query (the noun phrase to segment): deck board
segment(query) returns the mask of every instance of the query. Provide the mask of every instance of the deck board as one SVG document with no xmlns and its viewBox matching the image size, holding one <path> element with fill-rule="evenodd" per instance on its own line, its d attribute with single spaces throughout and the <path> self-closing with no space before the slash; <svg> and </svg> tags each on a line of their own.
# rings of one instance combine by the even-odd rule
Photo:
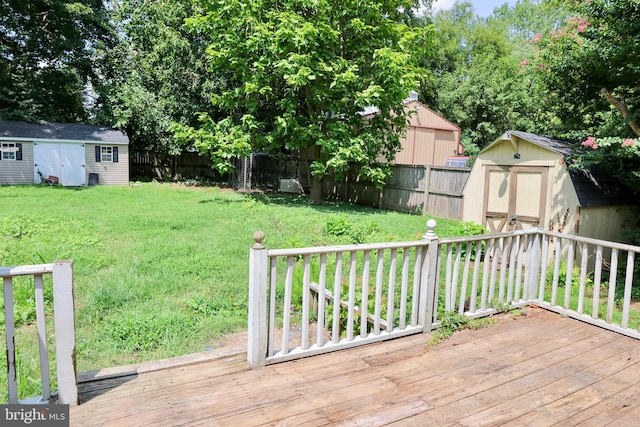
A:
<svg viewBox="0 0 640 427">
<path fill-rule="evenodd" d="M 170 361 L 121 369 L 122 376 L 112 369 L 107 377 L 80 383 L 81 405 L 71 408 L 71 426 L 256 426 L 260 425 L 305 426 L 333 425 L 364 426 L 388 425 L 403 426 L 579 425 L 638 425 L 640 411 L 636 406 L 640 396 L 640 341 L 538 309 L 528 309 L 528 316 L 501 315 L 499 323 L 486 329 L 462 331 L 435 347 L 426 345 L 431 334 L 422 334 L 269 366 L 255 370 L 248 369 L 243 352 L 228 352 L 222 357 L 196 357 L 193 364 L 183 357 L 174 366 Z"/>
</svg>

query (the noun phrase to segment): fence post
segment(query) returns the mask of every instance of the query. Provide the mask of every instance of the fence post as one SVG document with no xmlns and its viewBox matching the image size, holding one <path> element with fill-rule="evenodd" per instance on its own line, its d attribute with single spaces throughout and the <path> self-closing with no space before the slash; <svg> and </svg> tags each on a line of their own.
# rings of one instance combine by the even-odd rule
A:
<svg viewBox="0 0 640 427">
<path fill-rule="evenodd" d="M 248 320 L 248 336 L 247 359 L 252 369 L 265 366 L 267 337 L 267 327 L 266 323 L 267 303 L 266 299 L 267 293 L 267 280 L 268 254 L 266 248 L 262 243 L 265 237 L 264 231 L 257 231 L 253 234 L 254 244 L 250 250 L 249 285 Z"/>
<path fill-rule="evenodd" d="M 431 166 L 426 166 L 425 169 L 424 191 L 424 195 L 422 211 L 423 216 L 429 212 L 429 199 L 431 183 Z"/>
<path fill-rule="evenodd" d="M 56 354 L 56 361 L 58 384 L 58 404 L 68 404 L 73 406 L 78 404 L 78 390 L 77 383 L 75 326 L 73 280 L 73 261 L 54 261 L 52 274 L 53 286 L 54 319 Z"/>
<path fill-rule="evenodd" d="M 427 231 L 422 239 L 429 241 L 429 245 L 423 261 L 420 284 L 418 323 L 423 326 L 423 332 L 428 332 L 432 330 L 433 326 L 434 311 L 437 309 L 437 274 L 439 247 L 439 239 L 435 233 L 436 221 L 431 219 L 426 222 L 427 227 Z"/>
<path fill-rule="evenodd" d="M 529 301 L 536 298 L 536 293 L 540 271 L 542 258 L 541 251 L 541 236 L 540 232 L 541 228 L 537 227 L 534 227 L 535 233 L 531 235 L 533 241 L 531 245 L 531 252 L 527 257 L 528 261 L 526 265 L 526 279 L 527 286 L 524 291 L 525 291 L 524 299 Z M 542 274 L 546 274 L 543 271 Z"/>
</svg>

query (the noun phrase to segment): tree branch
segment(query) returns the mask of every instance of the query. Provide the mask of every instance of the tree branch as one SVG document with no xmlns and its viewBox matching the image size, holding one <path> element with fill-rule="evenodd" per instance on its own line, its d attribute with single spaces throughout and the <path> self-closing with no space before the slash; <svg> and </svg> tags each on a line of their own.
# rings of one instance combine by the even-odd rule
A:
<svg viewBox="0 0 640 427">
<path fill-rule="evenodd" d="M 631 114 L 630 113 L 626 104 L 623 99 L 618 99 L 613 96 L 606 88 L 601 88 L 600 92 L 606 99 L 622 113 L 623 117 L 628 123 L 636 135 L 640 137 L 640 128 L 635 120 L 630 120 L 629 118 Z"/>
</svg>

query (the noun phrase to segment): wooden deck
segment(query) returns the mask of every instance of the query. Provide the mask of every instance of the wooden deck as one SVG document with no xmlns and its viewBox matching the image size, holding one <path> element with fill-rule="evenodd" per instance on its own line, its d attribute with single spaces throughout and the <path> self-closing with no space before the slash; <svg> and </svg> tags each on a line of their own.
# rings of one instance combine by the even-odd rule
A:
<svg viewBox="0 0 640 427">
<path fill-rule="evenodd" d="M 306 425 L 487 426 L 500 425 L 519 426 L 578 425 L 619 427 L 640 425 L 640 341 L 531 307 L 526 316 L 502 315 L 499 323 L 486 329 L 459 332 L 436 347 L 425 346 L 430 334 L 419 335 L 250 370 L 244 352 L 223 350 L 128 368 L 112 378 L 80 383 L 81 406 L 71 408 L 71 426 L 201 426 Z"/>
</svg>

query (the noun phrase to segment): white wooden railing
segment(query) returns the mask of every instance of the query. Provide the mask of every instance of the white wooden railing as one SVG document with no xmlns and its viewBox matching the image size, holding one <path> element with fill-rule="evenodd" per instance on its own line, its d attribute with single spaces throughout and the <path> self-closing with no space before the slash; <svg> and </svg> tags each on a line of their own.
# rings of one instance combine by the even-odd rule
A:
<svg viewBox="0 0 640 427">
<path fill-rule="evenodd" d="M 434 233 L 435 222 L 431 219 L 422 241 L 294 249 L 268 250 L 261 244 L 265 235 L 258 231 L 254 236 L 256 242 L 251 251 L 250 267 L 248 360 L 253 367 L 418 332 L 427 332 L 439 325 L 438 312 L 455 311 L 465 316 L 480 317 L 533 304 L 640 340 L 640 307 L 634 308 L 634 298 L 640 298 L 640 277 L 634 282 L 634 263 L 640 247 L 550 232 L 535 228 L 511 232 L 454 238 L 438 239 Z M 316 328 L 315 339 L 309 340 L 312 326 Z M 280 331 L 280 345 L 274 339 Z"/>
<path fill-rule="evenodd" d="M 58 389 L 57 396 L 57 402 L 63 404 L 78 405 L 77 381 L 75 357 L 75 331 L 73 285 L 73 266 L 71 261 L 58 261 L 51 264 L 34 265 L 15 267 L 0 267 L 0 276 L 3 280 L 4 290 L 4 308 L 6 344 L 8 395 L 10 404 L 18 403 L 16 363 L 13 282 L 13 278 L 19 276 L 33 276 L 35 293 L 37 330 L 38 336 L 40 369 L 42 386 L 42 396 L 35 399 L 29 399 L 29 402 L 48 402 L 53 401 L 52 397 L 49 362 L 50 358 L 47 346 L 43 284 L 43 275 L 52 274 L 54 315 L 55 353 Z"/>
<path fill-rule="evenodd" d="M 434 324 L 434 312 L 436 299 L 437 243 L 433 244 L 435 221 L 431 221 L 429 230 L 421 241 L 274 250 L 267 250 L 262 244 L 265 235 L 261 232 L 254 233 L 255 243 L 250 253 L 249 325 L 248 360 L 252 367 L 289 360 L 430 330 Z"/>
</svg>

